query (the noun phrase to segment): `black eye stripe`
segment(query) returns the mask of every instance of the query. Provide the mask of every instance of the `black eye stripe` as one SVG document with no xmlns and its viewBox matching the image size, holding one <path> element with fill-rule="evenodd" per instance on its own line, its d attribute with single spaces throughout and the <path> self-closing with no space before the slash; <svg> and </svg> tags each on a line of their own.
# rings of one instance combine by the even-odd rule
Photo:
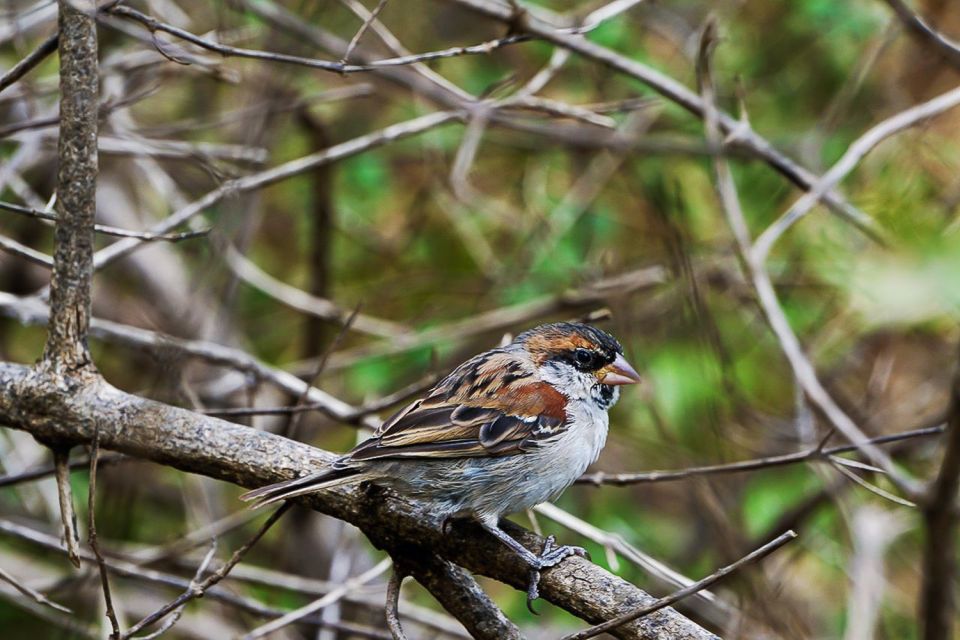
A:
<svg viewBox="0 0 960 640">
<path fill-rule="evenodd" d="M 615 354 L 602 350 L 598 350 L 583 348 L 575 348 L 564 352 L 555 357 L 555 359 L 570 365 L 581 371 L 588 372 L 593 372 L 612 362 L 616 358 Z"/>
</svg>

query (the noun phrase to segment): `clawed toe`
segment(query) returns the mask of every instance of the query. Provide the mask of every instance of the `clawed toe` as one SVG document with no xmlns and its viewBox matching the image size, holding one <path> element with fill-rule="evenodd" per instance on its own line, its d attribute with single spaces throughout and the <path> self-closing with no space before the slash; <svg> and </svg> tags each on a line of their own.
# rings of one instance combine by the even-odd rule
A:
<svg viewBox="0 0 960 640">
<path fill-rule="evenodd" d="M 589 557 L 587 551 L 580 547 L 564 545 L 554 547 L 552 536 L 546 540 L 548 541 L 539 557 L 541 564 L 541 568 L 546 568 L 554 566 L 570 556 Z"/>
<path fill-rule="evenodd" d="M 540 570 L 555 566 L 570 556 L 590 557 L 587 551 L 580 547 L 563 545 L 557 546 L 555 537 L 551 535 L 546 538 L 543 548 L 537 559 L 537 565 L 530 570 L 527 593 L 527 608 L 536 615 L 540 614 L 534 609 L 533 602 L 539 598 L 539 590 Z"/>
</svg>

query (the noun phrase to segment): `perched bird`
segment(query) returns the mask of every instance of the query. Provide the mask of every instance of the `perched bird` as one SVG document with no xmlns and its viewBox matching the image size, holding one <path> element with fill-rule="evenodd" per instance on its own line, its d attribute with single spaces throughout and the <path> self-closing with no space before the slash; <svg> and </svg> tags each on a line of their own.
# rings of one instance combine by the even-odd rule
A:
<svg viewBox="0 0 960 640">
<path fill-rule="evenodd" d="M 373 482 L 429 504 L 430 510 L 444 519 L 470 517 L 522 557 L 531 568 L 528 605 L 538 597 L 539 572 L 583 551 L 579 547 L 555 546 L 551 536 L 539 556 L 532 553 L 499 527 L 500 517 L 556 498 L 596 460 L 607 439 L 609 409 L 619 398 L 619 386 L 637 383 L 641 378 L 624 357 L 621 345 L 612 336 L 594 327 L 575 323 L 545 324 L 520 334 L 507 346 L 486 351 L 464 362 L 420 398 L 393 415 L 369 438 L 321 472 L 260 488 L 244 495 L 242 499 L 264 505 L 346 483 Z"/>
</svg>

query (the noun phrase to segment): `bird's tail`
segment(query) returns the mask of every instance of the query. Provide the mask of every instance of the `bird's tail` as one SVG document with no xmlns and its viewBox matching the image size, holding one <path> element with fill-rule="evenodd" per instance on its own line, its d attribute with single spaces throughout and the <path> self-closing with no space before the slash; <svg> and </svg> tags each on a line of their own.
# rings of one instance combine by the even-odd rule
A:
<svg viewBox="0 0 960 640">
<path fill-rule="evenodd" d="M 273 503 L 342 484 L 361 481 L 364 476 L 363 469 L 355 467 L 344 467 L 327 469 L 323 471 L 305 476 L 265 486 L 244 494 L 239 498 L 244 501 L 252 502 L 251 508 L 259 508 Z"/>
</svg>

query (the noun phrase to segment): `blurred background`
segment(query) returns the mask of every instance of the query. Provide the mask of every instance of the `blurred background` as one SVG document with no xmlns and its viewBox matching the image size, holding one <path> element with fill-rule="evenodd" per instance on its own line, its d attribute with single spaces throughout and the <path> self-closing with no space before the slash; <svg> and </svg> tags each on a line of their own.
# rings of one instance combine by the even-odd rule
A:
<svg viewBox="0 0 960 640">
<path fill-rule="evenodd" d="M 152 242 L 102 268 L 95 279 L 94 316 L 157 333 L 148 347 L 119 329 L 95 331 L 91 345 L 98 368 L 117 387 L 180 406 L 206 411 L 305 404 L 257 364 L 200 355 L 184 345 L 219 344 L 255 357 L 266 368 L 293 373 L 358 409 L 337 419 L 324 412 L 224 417 L 340 452 L 364 437 L 362 415 L 385 417 L 464 358 L 544 321 L 588 317 L 619 338 L 646 383 L 625 393 L 611 414 L 611 438 L 594 471 L 619 472 L 685 469 L 808 450 L 830 437 L 830 426 L 805 400 L 744 274 L 718 198 L 701 120 L 636 80 L 537 40 L 419 63 L 340 74 L 305 66 L 221 55 L 110 12 L 100 18 L 101 121 L 98 223 L 145 231 L 219 188 L 219 195 L 176 231 L 202 232 L 177 242 Z M 921 517 L 873 467 L 820 461 L 625 486 L 574 485 L 552 510 L 514 520 L 590 549 L 594 560 L 659 597 L 734 560 L 790 527 L 801 537 L 764 562 L 678 609 L 726 638 L 915 638 Z M 942 423 L 960 335 L 960 111 L 949 112 L 880 144 L 843 183 L 841 192 L 874 222 L 883 244 L 821 206 L 789 230 L 775 247 L 767 264 L 784 312 L 830 394 L 869 436 L 895 434 Z M 694 90 L 699 33 L 710 14 L 720 29 L 713 63 L 718 105 L 819 176 L 871 125 L 956 86 L 959 69 L 909 33 L 882 0 L 720 1 L 660 0 L 633 3 L 541 2 L 523 5 L 554 25 L 589 25 L 585 38 L 658 70 Z M 131 571 L 113 576 L 118 613 L 129 625 L 181 590 L 143 577 L 148 571 L 189 580 L 214 539 L 220 561 L 250 537 L 264 519 L 238 503 L 239 488 L 144 462 L 106 460 L 98 482 L 97 528 L 108 557 Z M 104 637 L 96 568 L 74 571 L 60 552 L 56 484 L 49 478 L 0 486 L 0 566 L 75 611 L 71 617 L 33 604 L 0 582 L 0 626 L 10 638 Z M 367 0 L 187 2 L 152 0 L 124 4 L 213 43 L 337 62 L 378 3 Z M 301 606 L 381 560 L 356 530 L 313 512 L 295 510 L 276 525 L 223 584 L 223 591 L 278 613 Z M 50 206 L 56 179 L 57 58 L 55 54 L 0 95 L 0 200 L 40 211 Z M 448 2 L 386 2 L 346 58 L 354 64 L 489 42 L 508 35 L 506 26 Z M 46 331 L 30 312 L 49 280 L 47 267 L 0 252 L 0 358 L 29 364 L 41 355 Z M 728 158 L 753 238 L 788 209 L 801 192 L 767 163 L 734 145 Z M 384 637 L 382 576 L 305 622 L 276 633 L 277 638 Z M 0 4 L 0 70 L 7 71 L 56 29 L 55 2 L 6 0 Z M 439 111 L 459 110 L 458 116 L 261 187 L 243 181 L 283 164 Z M 233 637 L 269 618 L 220 598 L 191 603 L 166 638 Z M 529 615 L 519 591 L 484 580 L 495 601 L 533 638 L 554 638 L 581 623 L 544 602 L 540 619 Z M 401 610 L 411 638 L 463 636 L 421 587 L 407 583 Z M 0 430 L 0 471 L 8 477 L 49 464 L 49 453 L 20 431 Z M 903 471 L 927 479 L 938 469 L 938 437 L 927 435 L 886 446 Z M 42 221 L 0 210 L 0 235 L 50 255 L 53 231 Z M 960 11 L 948 0 L 919 0 L 914 8 L 942 33 L 960 35 Z M 87 474 L 73 474 L 79 519 L 85 522 Z M 98 249 L 123 241 L 99 234 Z"/>
</svg>

